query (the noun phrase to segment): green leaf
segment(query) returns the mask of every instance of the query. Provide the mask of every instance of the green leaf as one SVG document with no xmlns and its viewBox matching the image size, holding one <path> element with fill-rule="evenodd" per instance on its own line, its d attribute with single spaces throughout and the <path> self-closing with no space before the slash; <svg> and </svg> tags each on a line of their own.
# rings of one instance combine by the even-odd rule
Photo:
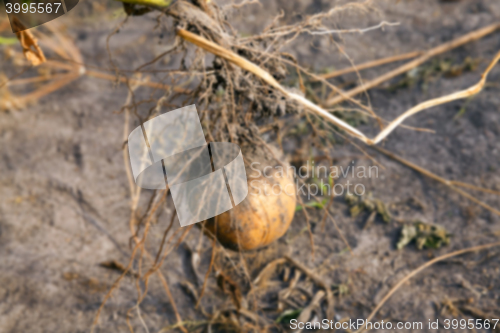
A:
<svg viewBox="0 0 500 333">
<path fill-rule="evenodd" d="M 332 285 L 333 289 L 337 292 L 339 296 L 341 296 L 349 294 L 349 288 L 347 284 L 340 284 L 338 285 Z"/>
<path fill-rule="evenodd" d="M 313 208 L 323 209 L 328 201 L 330 199 L 326 198 L 321 201 L 322 202 L 315 201 L 311 201 L 304 204 L 304 206 L 308 207 Z M 303 206 L 299 204 L 296 207 L 295 211 L 301 211 L 303 208 Z"/>
<path fill-rule="evenodd" d="M 14 37 L 1 37 L 0 35 L 0 45 L 13 45 L 18 43 L 18 39 Z"/>
<path fill-rule="evenodd" d="M 377 213 L 381 216 L 384 221 L 384 222 L 389 223 L 391 220 L 391 215 L 388 210 L 385 204 L 380 200 L 376 199 L 375 202 Z"/>
<path fill-rule="evenodd" d="M 388 223 L 391 221 L 392 217 L 385 203 L 378 199 L 373 198 L 371 192 L 367 195 L 362 196 L 358 196 L 348 192 L 345 196 L 345 200 L 350 207 L 350 211 L 351 217 L 356 218 L 360 214 L 365 211 L 371 212 L 376 211 L 377 214 L 381 216 L 384 222 Z"/>
<path fill-rule="evenodd" d="M 448 233 L 444 227 L 437 225 L 430 224 L 419 221 L 416 221 L 410 224 L 406 224 L 402 229 L 400 238 L 396 246 L 399 250 L 404 247 L 414 240 L 418 249 L 420 250 L 424 248 L 432 249 L 436 249 L 449 244 L 451 235 Z"/>
<path fill-rule="evenodd" d="M 118 1 L 127 3 L 132 4 L 147 6 L 160 7 L 167 7 L 171 4 L 171 0 L 116 0 Z"/>
<path fill-rule="evenodd" d="M 280 315 L 276 320 L 275 322 L 278 323 L 285 323 L 297 318 L 300 314 L 302 310 L 302 308 L 298 308 L 300 309 L 290 309 L 286 310 L 280 314 Z"/>
</svg>

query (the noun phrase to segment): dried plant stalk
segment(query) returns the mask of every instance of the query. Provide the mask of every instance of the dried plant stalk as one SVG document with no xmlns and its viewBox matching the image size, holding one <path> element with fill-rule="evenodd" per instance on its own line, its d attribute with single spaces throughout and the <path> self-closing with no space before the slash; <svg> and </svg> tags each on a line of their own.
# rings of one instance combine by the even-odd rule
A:
<svg viewBox="0 0 500 333">
<path fill-rule="evenodd" d="M 373 144 L 377 144 L 386 137 L 405 120 L 415 114 L 421 111 L 432 107 L 450 102 L 455 100 L 467 98 L 477 94 L 482 90 L 486 82 L 487 76 L 500 59 L 500 52 L 498 52 L 487 68 L 483 73 L 479 82 L 475 85 L 467 89 L 434 99 L 421 103 L 407 111 L 391 122 L 386 128 L 377 135 L 373 141 Z"/>
<path fill-rule="evenodd" d="M 358 71 L 375 67 L 399 61 L 414 58 L 418 56 L 422 55 L 423 51 L 416 51 L 407 53 L 388 57 L 366 62 L 359 65 L 350 67 L 345 69 L 338 70 L 328 73 L 319 76 L 323 79 L 328 79 L 340 76 L 346 74 Z"/>
<path fill-rule="evenodd" d="M 399 75 L 403 74 L 420 65 L 433 57 L 468 43 L 479 39 L 500 29 L 500 23 L 496 23 L 486 27 L 476 30 L 451 41 L 440 45 L 429 50 L 419 57 L 373 80 L 362 84 L 358 87 L 344 93 L 344 95 L 340 95 L 332 98 L 326 102 L 327 106 L 335 105 L 350 98 L 366 91 L 367 90 L 379 85 Z"/>
<path fill-rule="evenodd" d="M 452 252 L 438 257 L 425 263 L 416 269 L 411 272 L 399 281 L 385 296 L 377 305 L 367 318 L 365 322 L 370 322 L 380 309 L 393 294 L 403 285 L 420 272 L 436 263 L 450 258 L 468 253 L 475 252 L 487 249 L 494 247 L 500 246 L 500 242 L 496 242 L 483 245 L 468 248 Z M 362 328 L 354 333 L 360 333 L 366 330 Z"/>
<path fill-rule="evenodd" d="M 481 80 L 475 85 L 467 89 L 421 103 L 407 111 L 394 120 L 373 139 L 371 139 L 355 128 L 340 119 L 336 117 L 326 110 L 303 97 L 290 91 L 281 85 L 270 73 L 253 63 L 229 50 L 202 37 L 183 29 L 178 29 L 177 34 L 184 39 L 196 45 L 213 54 L 225 59 L 242 68 L 252 73 L 283 94 L 290 99 L 299 103 L 308 110 L 313 112 L 336 125 L 350 134 L 369 145 L 377 144 L 385 138 L 405 120 L 411 116 L 421 111 L 429 108 L 456 100 L 470 97 L 480 92 L 484 87 L 488 74 L 500 59 L 500 51 L 491 62 L 483 74 Z M 489 27 L 487 31 L 491 31 L 494 27 Z M 497 29 L 500 25 L 498 23 L 494 28 Z"/>
<path fill-rule="evenodd" d="M 326 118 L 338 126 L 347 131 L 352 135 L 359 138 L 364 141 L 365 136 L 359 131 L 345 122 L 334 116 L 327 111 L 299 95 L 289 91 L 278 82 L 270 73 L 253 63 L 229 50 L 222 47 L 202 37 L 183 29 L 178 29 L 177 34 L 184 39 L 196 45 L 213 54 L 225 59 L 250 72 L 260 78 L 268 84 L 282 93 L 287 97 L 298 102 L 307 108 L 317 113 L 321 116 Z"/>
<path fill-rule="evenodd" d="M 31 64 L 33 66 L 37 66 L 47 61 L 43 52 L 39 46 L 37 40 L 29 30 L 23 30 L 16 33 L 16 37 L 18 38 L 23 49 L 23 53 L 26 58 Z M 18 26 L 18 28 L 25 28 L 18 19 L 14 19 L 14 25 Z"/>
<path fill-rule="evenodd" d="M 382 148 L 373 146 L 373 148 L 381 153 L 426 176 L 447 186 L 454 191 L 493 213 L 500 216 L 500 211 L 485 203 L 479 200 L 475 197 L 460 189 L 456 187 L 459 186 L 491 194 L 500 195 L 499 192 L 486 189 L 482 188 L 472 185 L 461 182 L 451 181 L 443 178 L 431 172 L 408 161 L 398 156 L 397 156 Z"/>
<path fill-rule="evenodd" d="M 171 4 L 171 0 L 118 0 L 125 3 L 127 3 L 139 5 L 157 7 L 161 7 L 159 8 L 167 7 Z"/>
</svg>

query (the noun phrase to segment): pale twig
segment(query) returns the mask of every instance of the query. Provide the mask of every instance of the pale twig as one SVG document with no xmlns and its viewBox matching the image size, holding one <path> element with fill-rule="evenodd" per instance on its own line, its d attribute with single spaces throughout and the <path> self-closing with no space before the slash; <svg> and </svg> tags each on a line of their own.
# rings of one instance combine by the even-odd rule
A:
<svg viewBox="0 0 500 333">
<path fill-rule="evenodd" d="M 245 6 L 252 4 L 257 4 L 261 6 L 263 6 L 262 5 L 259 0 L 245 0 L 238 4 L 231 3 L 233 4 L 228 5 L 225 7 L 223 8 L 230 7 L 234 8 L 239 9 Z M 208 1 L 207 2 L 208 4 Z"/>
<path fill-rule="evenodd" d="M 279 258 L 270 262 L 266 265 L 264 269 L 261 270 L 257 277 L 253 280 L 253 284 L 258 286 L 265 278 L 273 272 L 276 267 L 277 266 L 285 263 L 287 259 L 283 258 Z"/>
<path fill-rule="evenodd" d="M 83 57 L 81 53 L 77 47 L 73 42 L 60 32 L 61 30 L 61 25 L 56 21 L 52 21 L 45 26 L 52 32 L 52 34 L 58 39 L 55 41 L 51 38 L 56 44 L 56 47 L 60 47 L 68 53 L 70 59 L 78 63 L 83 63 Z"/>
<path fill-rule="evenodd" d="M 167 194 L 167 189 L 162 197 L 150 211 L 148 208 L 149 214 L 142 239 L 137 238 L 138 229 L 134 231 L 135 213 L 140 193 L 140 186 L 134 191 L 134 184 L 131 178 L 130 169 L 128 168 L 128 158 L 127 149 L 124 149 L 124 160 L 128 176 L 132 201 L 131 206 L 130 228 L 133 239 L 137 243 L 125 272 L 129 270 L 135 256 L 135 251 L 139 248 L 153 263 L 153 267 L 148 271 L 144 277 L 145 288 L 144 293 L 141 293 L 137 279 L 137 284 L 139 295 L 136 307 L 138 309 L 147 292 L 149 276 L 153 273 L 157 274 L 168 297 L 175 314 L 177 322 L 180 323 L 179 327 L 184 333 L 188 333 L 182 323 L 182 319 L 179 314 L 173 297 L 169 288 L 167 280 L 159 269 L 158 259 L 161 252 L 166 235 L 173 223 L 174 211 L 170 225 L 165 232 L 161 247 L 155 260 L 144 247 L 150 224 L 155 212 L 163 203 Z M 138 85 L 129 87 L 129 93 L 124 107 L 125 111 L 124 139 L 127 138 L 129 115 L 129 105 L 132 99 L 133 91 Z M 99 315 L 106 301 L 111 295 L 112 291 L 117 287 L 122 277 L 122 275 L 115 283 L 106 296 L 97 313 L 92 328 L 92 332 L 97 322 Z M 140 271 L 141 264 L 139 264 L 139 277 Z M 130 326 L 127 316 L 127 324 Z M 142 263 L 142 254 L 140 260 Z"/>
<path fill-rule="evenodd" d="M 483 202 L 479 200 L 475 197 L 454 186 L 459 186 L 466 187 L 486 192 L 489 190 L 479 188 L 475 186 L 462 183 L 457 183 L 443 178 L 431 172 L 408 161 L 398 156 L 393 154 L 386 150 L 375 146 L 372 148 L 395 160 L 419 172 L 424 175 L 441 183 L 449 187 L 454 191 L 463 196 L 474 202 L 484 208 L 500 216 L 500 211 Z M 492 194 L 498 194 L 497 192 Z"/>
<path fill-rule="evenodd" d="M 134 198 L 135 188 L 135 184 L 130 164 L 130 158 L 128 150 L 128 135 L 130 134 L 129 126 L 130 120 L 130 113 L 128 105 L 130 104 L 131 98 L 131 92 L 129 92 L 127 98 L 124 108 L 124 120 L 123 139 L 123 143 L 127 142 L 127 144 L 122 147 L 123 159 L 129 187 L 130 194 L 130 198 Z M 133 90 L 136 88 L 132 87 L 130 88 Z"/>
<path fill-rule="evenodd" d="M 212 269 L 214 263 L 216 251 L 216 237 L 213 237 L 212 244 L 212 251 L 209 266 L 205 275 L 201 290 L 195 306 L 196 310 L 198 308 L 201 302 L 203 296 L 206 289 L 208 278 Z M 217 234 L 217 222 L 215 222 L 215 234 Z"/>
<path fill-rule="evenodd" d="M 377 305 L 364 322 L 370 322 L 380 309 L 393 294 L 403 285 L 409 280 L 420 272 L 438 262 L 460 255 L 472 252 L 474 252 L 498 246 L 500 246 L 500 242 L 497 242 L 468 248 L 452 252 L 438 257 L 425 263 L 407 275 L 396 284 L 384 297 Z M 365 330 L 362 328 L 354 333 L 359 333 Z"/>
<path fill-rule="evenodd" d="M 136 305 L 136 309 L 138 317 L 146 332 L 147 333 L 149 333 L 149 330 L 143 318 L 142 317 L 139 305 Z"/>
<path fill-rule="evenodd" d="M 409 62 L 383 75 L 361 85 L 347 92 L 343 95 L 340 95 L 330 99 L 326 103 L 327 106 L 331 106 L 346 100 L 348 97 L 352 97 L 381 84 L 397 76 L 405 73 L 427 61 L 427 60 L 440 54 L 479 39 L 500 29 L 500 23 L 496 23 L 474 31 L 451 41 L 440 45 L 429 50 L 416 59 Z"/>
<path fill-rule="evenodd" d="M 364 135 L 356 129 L 345 122 L 332 115 L 327 111 L 316 105 L 300 95 L 290 92 L 277 81 L 272 75 L 255 64 L 236 54 L 202 37 L 183 29 L 178 29 L 176 33 L 186 40 L 198 46 L 211 53 L 221 57 L 256 75 L 268 84 L 282 93 L 291 99 L 294 99 L 307 108 L 312 110 L 320 114 L 340 127 L 349 132 L 363 141 Z"/>
<path fill-rule="evenodd" d="M 14 80 L 10 79 L 0 85 L 0 89 L 3 85 L 11 86 L 29 84 L 46 81 L 50 81 L 35 91 L 19 97 L 13 97 L 14 101 L 8 104 L 3 103 L 2 107 L 12 107 L 12 105 L 22 107 L 69 84 L 83 75 L 118 82 L 127 83 L 140 86 L 146 86 L 151 88 L 177 92 L 187 94 L 192 92 L 179 86 L 173 86 L 155 82 L 150 82 L 145 80 L 131 79 L 118 75 L 113 75 L 99 71 L 91 70 L 87 69 L 78 48 L 67 38 L 57 31 L 58 24 L 52 23 L 48 26 L 53 35 L 49 36 L 39 31 L 34 32 L 41 40 L 42 45 L 46 46 L 66 61 L 72 62 L 67 64 L 59 60 L 49 60 L 41 66 L 66 70 L 66 73 L 46 76 L 39 76 Z"/>
<path fill-rule="evenodd" d="M 334 78 L 342 75 L 375 67 L 395 62 L 409 59 L 414 58 L 422 54 L 422 51 L 416 51 L 407 53 L 388 57 L 366 62 L 359 65 L 354 66 L 344 69 L 338 70 L 328 73 L 319 76 L 324 79 Z"/>
<path fill-rule="evenodd" d="M 123 146 L 123 159 L 128 180 L 129 185 L 130 197 L 130 210 L 131 210 L 129 222 L 129 228 L 132 236 L 136 234 L 136 230 L 134 228 L 136 221 L 136 212 L 140 197 L 142 188 L 139 186 L 135 186 L 131 170 L 129 159 L 128 146 Z M 126 101 L 124 105 L 125 112 L 123 139 L 125 143 L 128 139 L 129 131 L 129 106 L 132 100 L 133 96 L 133 92 L 137 89 L 138 85 L 132 83 L 128 92 Z"/>
<path fill-rule="evenodd" d="M 134 79 L 130 79 L 126 77 L 114 75 L 109 74 L 97 71 L 90 70 L 86 70 L 85 75 L 92 77 L 121 82 L 123 83 L 128 81 L 131 84 L 136 84 L 140 86 L 146 86 L 152 88 L 166 90 L 172 90 L 179 93 L 188 93 L 191 91 L 177 86 L 172 86 L 159 83 L 155 82 L 145 81 Z"/>
<path fill-rule="evenodd" d="M 311 313 L 320 305 L 326 293 L 322 290 L 318 290 L 310 302 L 309 305 L 304 308 L 300 313 L 300 314 L 297 319 L 298 322 L 308 322 L 311 317 Z M 292 331 L 295 333 L 301 333 L 303 329 L 299 328 Z"/>
<path fill-rule="evenodd" d="M 144 276 L 146 289 L 142 296 L 140 294 L 137 303 L 138 306 L 142 300 L 145 296 L 147 291 L 147 282 L 149 278 L 150 273 L 156 273 L 160 280 L 170 302 L 175 315 L 177 323 L 181 323 L 179 327 L 184 333 L 188 333 L 187 329 L 183 326 L 181 317 L 179 313 L 174 299 L 172 295 L 166 278 L 163 274 L 159 268 L 160 263 L 158 263 L 157 266 L 150 269 L 148 273 Z M 147 220 L 145 224 L 144 234 L 141 240 L 134 233 L 133 237 L 138 246 L 140 246 L 141 252 L 144 252 L 150 261 L 154 263 L 154 259 L 144 246 L 152 218 L 159 207 L 163 204 L 166 197 L 166 190 L 164 195 L 150 211 Z M 180 243 L 185 235 L 189 228 L 185 228 L 184 232 L 177 242 Z M 130 259 L 133 260 L 134 256 Z"/>
<path fill-rule="evenodd" d="M 421 103 L 407 111 L 394 120 L 381 132 L 377 135 L 373 141 L 373 144 L 377 144 L 386 137 L 405 120 L 415 114 L 421 111 L 432 107 L 450 102 L 455 100 L 462 99 L 475 95 L 481 91 L 485 85 L 488 74 L 500 59 L 500 52 L 498 52 L 493 60 L 483 74 L 480 81 L 475 85 L 467 89 L 444 96 L 426 101 L 426 102 Z"/>
<path fill-rule="evenodd" d="M 341 109 L 331 109 L 331 112 L 357 112 L 367 116 L 371 118 L 374 118 L 381 121 L 385 123 L 389 123 L 391 122 L 379 116 L 375 116 L 371 113 L 364 110 L 354 109 L 343 108 Z M 408 129 L 414 131 L 430 133 L 436 133 L 436 131 L 428 128 L 425 128 L 415 127 L 407 125 L 401 124 L 400 126 L 401 128 Z"/>
<path fill-rule="evenodd" d="M 134 257 L 141 244 L 137 243 L 133 250 L 128 264 L 120 276 L 113 284 L 105 296 L 100 306 L 97 311 L 91 326 L 90 332 L 93 333 L 97 325 L 100 314 L 106 303 L 109 298 L 111 298 L 112 292 L 116 289 L 117 289 L 119 285 L 121 280 L 125 277 L 132 267 Z"/>
<path fill-rule="evenodd" d="M 115 0 L 122 2 L 132 4 L 147 6 L 156 7 L 162 8 L 167 7 L 171 4 L 172 1 L 168 0 Z"/>
<path fill-rule="evenodd" d="M 377 25 L 362 29 L 342 29 L 336 30 L 334 29 L 330 30 L 326 30 L 312 31 L 306 30 L 309 34 L 314 35 L 339 34 L 346 33 L 358 33 L 363 34 L 363 33 L 375 30 L 380 29 L 386 26 L 397 26 L 401 24 L 398 22 L 391 22 L 383 21 Z"/>
<path fill-rule="evenodd" d="M 292 34 L 296 36 L 290 39 L 292 40 L 303 32 L 307 32 L 308 30 L 316 27 L 321 24 L 322 20 L 326 19 L 337 13 L 348 10 L 355 10 L 366 11 L 370 6 L 369 1 L 365 1 L 362 3 L 351 2 L 341 6 L 335 6 L 327 12 L 322 12 L 311 16 L 302 22 L 292 25 L 286 25 L 276 26 L 279 19 L 281 19 L 284 15 L 284 10 L 281 15 L 276 16 L 271 25 L 264 29 L 263 34 L 242 38 L 239 41 L 248 41 L 257 39 L 261 40 L 267 38 L 283 37 Z"/>
<path fill-rule="evenodd" d="M 500 196 L 500 191 L 491 190 L 491 189 L 484 188 L 469 184 L 458 181 L 450 181 L 451 184 L 457 186 L 468 188 L 474 190 L 480 191 L 486 193 L 493 194 L 499 196 Z"/>
<path fill-rule="evenodd" d="M 338 225 L 335 219 L 334 218 L 326 208 L 325 212 L 330 218 L 341 238 L 346 245 L 346 246 L 351 254 L 353 254 L 351 247 L 348 242 Z"/>
<path fill-rule="evenodd" d="M 289 262 L 295 266 L 308 276 L 312 281 L 320 287 L 325 290 L 327 297 L 327 309 L 326 313 L 328 318 L 332 317 L 334 313 L 333 304 L 333 294 L 331 289 L 327 283 L 313 271 L 311 270 L 301 263 L 297 261 L 288 255 L 287 254 L 284 258 Z"/>
<path fill-rule="evenodd" d="M 181 317 L 177 309 L 175 301 L 172 295 L 167 281 L 165 277 L 161 271 L 157 270 L 156 272 L 158 276 L 159 277 L 165 291 L 175 314 L 178 326 L 184 333 L 188 333 L 187 329 L 185 328 Z"/>
<path fill-rule="evenodd" d="M 13 82 L 13 80 L 20 76 L 33 67 L 32 65 L 26 67 L 21 71 L 9 78 L 5 81 L 0 84 L 0 88 L 10 85 L 11 82 Z"/>
<path fill-rule="evenodd" d="M 282 93 L 290 99 L 302 104 L 306 109 L 315 113 L 346 131 L 352 136 L 357 138 L 369 145 L 373 145 L 378 143 L 386 137 L 405 120 L 409 117 L 423 110 L 455 100 L 469 97 L 478 93 L 483 89 L 488 74 L 500 59 L 500 51 L 495 57 L 483 74 L 481 80 L 475 85 L 467 89 L 421 103 L 407 111 L 393 121 L 373 139 L 368 138 L 361 132 L 344 121 L 334 116 L 326 110 L 310 101 L 304 97 L 289 91 L 284 87 L 269 73 L 255 64 L 229 50 L 202 37 L 182 29 L 178 29 L 177 34 L 186 40 L 198 46 L 211 53 L 227 60 L 252 73 L 260 78 L 268 84 Z M 474 33 L 474 39 L 484 36 L 487 32 L 491 32 L 500 27 L 500 23 L 486 28 L 482 28 L 481 33 Z M 452 42 L 453 45 L 460 44 L 465 44 L 464 40 L 469 41 L 473 38 L 469 36 L 466 38 L 461 38 Z M 450 48 L 442 46 L 438 49 L 446 48 Z"/>
<path fill-rule="evenodd" d="M 311 227 L 310 217 L 307 211 L 307 207 L 304 203 L 301 196 L 297 195 L 300 204 L 303 209 L 304 214 L 308 231 L 309 239 L 311 247 L 311 255 L 313 261 L 314 259 L 315 253 L 315 249 L 314 236 Z"/>
<path fill-rule="evenodd" d="M 48 76 L 39 76 L 33 77 L 14 80 L 10 80 L 5 83 L 9 87 L 34 83 L 38 83 L 51 80 L 56 80 L 64 77 L 68 73 L 62 73 L 64 74 L 59 74 Z M 1 89 L 1 84 L 0 87 Z"/>
<path fill-rule="evenodd" d="M 58 79 L 51 82 L 43 86 L 39 89 L 31 93 L 25 95 L 19 98 L 19 102 L 23 105 L 28 102 L 36 100 L 61 88 L 67 85 L 71 82 L 75 80 L 79 77 L 78 73 L 72 72 L 68 72 L 70 73 L 59 76 Z"/>
</svg>

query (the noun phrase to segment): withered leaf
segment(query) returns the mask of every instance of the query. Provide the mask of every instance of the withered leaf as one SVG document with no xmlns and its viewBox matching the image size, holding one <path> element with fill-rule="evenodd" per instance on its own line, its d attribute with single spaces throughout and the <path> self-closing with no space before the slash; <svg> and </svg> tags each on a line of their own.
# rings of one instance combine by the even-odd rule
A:
<svg viewBox="0 0 500 333">
<path fill-rule="evenodd" d="M 23 53 L 25 57 L 33 66 L 37 66 L 47 61 L 43 52 L 39 46 L 37 40 L 29 30 L 22 30 L 22 31 L 15 33 L 23 49 Z M 18 19 L 14 19 L 13 24 L 17 26 L 21 29 L 25 28 L 22 24 Z"/>
<path fill-rule="evenodd" d="M 432 249 L 436 249 L 449 244 L 451 236 L 444 227 L 419 221 L 416 221 L 410 224 L 406 224 L 402 229 L 400 238 L 396 246 L 399 250 L 404 247 L 414 240 L 418 249 L 428 248 Z"/>
</svg>

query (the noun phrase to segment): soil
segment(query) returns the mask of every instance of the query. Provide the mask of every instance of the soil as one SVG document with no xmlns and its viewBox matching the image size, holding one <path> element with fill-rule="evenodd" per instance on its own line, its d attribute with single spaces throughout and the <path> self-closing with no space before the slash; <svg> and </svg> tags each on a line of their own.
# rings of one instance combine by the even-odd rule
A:
<svg viewBox="0 0 500 333">
<path fill-rule="evenodd" d="M 122 85 L 87 77 L 83 77 L 25 109 L 0 113 L 0 332 L 87 332 L 105 294 L 121 273 L 100 265 L 111 260 L 126 264 L 131 253 L 128 224 L 130 211 L 129 189 L 122 154 L 124 115 L 118 112 L 127 99 L 127 89 Z M 374 307 L 401 278 L 431 258 L 460 249 L 497 240 L 500 233 L 500 217 L 480 207 L 442 185 L 359 143 L 339 139 L 331 154 L 337 165 L 374 166 L 364 151 L 380 163 L 378 176 L 367 179 L 343 179 L 365 184 L 367 192 L 386 203 L 395 217 L 389 224 L 378 217 L 365 229 L 368 213 L 352 218 L 345 200 L 339 195 L 329 209 L 352 251 L 346 250 L 347 246 L 330 220 L 322 227 L 323 210 L 308 208 L 315 246 L 313 258 L 303 210 L 297 212 L 290 228 L 283 238 L 262 250 L 244 255 L 252 262 L 250 274 L 254 278 L 267 262 L 287 254 L 312 269 L 339 293 L 335 297 L 334 320 L 366 318 Z M 500 16 L 500 2 L 494 0 L 468 1 L 387 1 L 375 3 L 378 11 L 342 13 L 336 17 L 339 27 L 345 29 L 374 26 L 384 19 L 401 25 L 364 33 L 345 34 L 332 40 L 303 35 L 285 50 L 296 56 L 300 63 L 319 72 L 328 67 L 345 68 L 350 62 L 331 43 L 338 42 L 355 63 L 416 50 L 424 50 L 497 21 Z M 406 125 L 431 129 L 434 133 L 399 128 L 381 145 L 386 149 L 442 177 L 500 191 L 500 70 L 499 66 L 491 72 L 488 86 L 477 96 L 467 101 L 457 101 L 425 111 L 407 121 Z M 476 309 L 500 319 L 500 248 L 493 249 L 453 258 L 430 267 L 401 287 L 372 320 L 423 322 L 424 330 L 400 330 L 404 332 L 463 332 L 467 330 L 427 329 L 428 320 L 480 318 L 465 307 Z M 402 86 L 403 75 L 367 94 L 374 111 L 385 119 L 392 119 L 419 102 L 469 87 L 479 80 L 481 72 L 500 47 L 499 33 L 495 33 L 440 56 L 438 60 L 461 64 L 469 57 L 480 62 L 476 69 L 452 77 L 438 72 Z M 80 3 L 73 11 L 58 20 L 66 26 L 88 65 L 109 67 L 105 38 L 121 22 L 120 5 L 97 1 Z M 131 18 L 110 41 L 116 67 L 134 68 L 150 60 L 168 48 L 173 39 L 172 31 L 156 27 L 156 13 Z M 211 241 L 203 239 L 201 265 L 194 270 L 189 262 L 199 243 L 200 231 L 194 227 L 182 245 L 161 266 L 184 321 L 206 321 L 193 299 L 182 285 L 187 280 L 199 289 L 210 258 Z M 328 1 L 276 0 L 245 7 L 231 19 L 236 29 L 245 34 L 260 32 L 282 9 L 286 13 L 283 21 L 292 22 L 342 2 Z M 155 332 L 176 323 L 173 309 L 158 280 L 152 277 L 149 293 L 140 306 L 140 317 L 134 309 L 131 321 L 135 331 Z M 126 313 L 136 304 L 137 294 L 133 276 L 127 276 L 104 307 L 96 332 L 127 332 Z M 450 244 L 439 249 L 418 250 L 413 243 L 401 250 L 395 248 L 403 222 L 418 219 L 443 226 L 452 235 Z M 201 306 L 209 313 L 232 306 L 231 298 L 218 287 L 212 274 Z M 304 146 L 319 155 L 301 136 L 287 136 L 282 144 L 288 159 L 305 163 Z M 154 254 L 173 211 L 166 208 L 152 228 L 148 247 Z M 394 64 L 361 72 L 364 79 L 373 78 L 398 65 Z M 276 288 L 270 288 L 262 307 L 276 309 Z M 494 207 L 499 207 L 498 196 L 469 192 Z M 0 70 L 12 76 L 16 71 L 1 52 Z M 319 288 L 302 275 L 301 282 L 308 293 L 314 294 Z M 352 73 L 334 81 L 349 87 L 357 78 Z M 145 191 L 138 210 L 144 212 L 152 192 Z M 376 124 L 357 126 L 364 132 L 377 134 Z M 279 311 L 271 310 L 261 315 L 271 321 L 278 317 Z M 136 98 L 149 98 L 148 89 L 139 89 Z M 161 66 L 173 66 L 179 59 L 167 58 Z M 273 278 L 284 286 L 282 268 Z M 324 309 L 315 311 L 315 320 L 325 318 Z M 459 308 L 458 314 L 446 307 L 451 301 Z M 308 305 L 307 297 L 299 307 Z M 139 125 L 133 121 L 130 130 Z"/>
</svg>

